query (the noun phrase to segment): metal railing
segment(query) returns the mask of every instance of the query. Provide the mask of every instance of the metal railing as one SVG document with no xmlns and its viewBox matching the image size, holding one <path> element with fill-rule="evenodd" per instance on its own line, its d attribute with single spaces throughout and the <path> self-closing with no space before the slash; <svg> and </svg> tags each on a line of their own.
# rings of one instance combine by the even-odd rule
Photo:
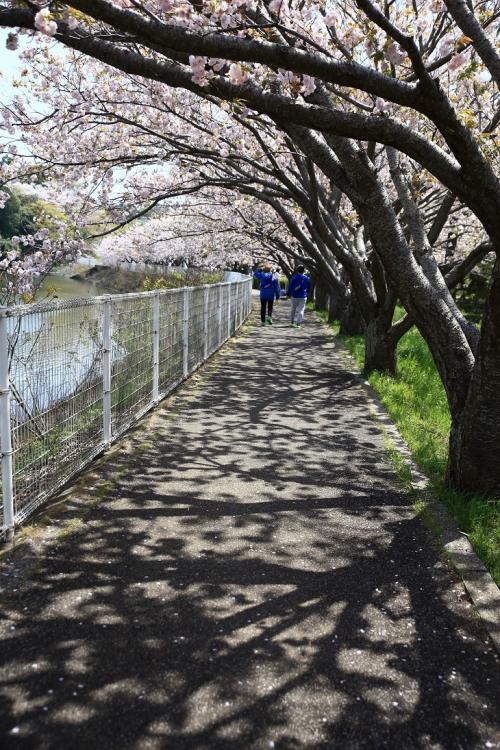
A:
<svg viewBox="0 0 500 750">
<path fill-rule="evenodd" d="M 0 309 L 0 432 L 2 513 L 0 517 L 2 534 L 8 533 L 121 434 L 193 372 L 237 330 L 249 314 L 251 303 L 251 278 L 243 277 L 238 281 L 187 288 L 59 301 Z"/>
</svg>

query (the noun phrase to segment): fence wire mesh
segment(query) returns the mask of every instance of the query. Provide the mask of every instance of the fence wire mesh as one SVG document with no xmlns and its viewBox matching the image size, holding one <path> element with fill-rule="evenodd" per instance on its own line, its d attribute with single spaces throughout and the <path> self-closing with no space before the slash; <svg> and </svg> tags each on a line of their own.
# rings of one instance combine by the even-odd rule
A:
<svg viewBox="0 0 500 750">
<path fill-rule="evenodd" d="M 22 522 L 45 500 L 101 452 L 108 442 L 105 435 L 115 438 L 131 425 L 160 398 L 168 394 L 186 375 L 194 370 L 235 331 L 248 315 L 251 303 L 251 279 L 200 287 L 27 305 L 0 310 L 6 331 L 6 351 L 0 351 L 0 362 L 8 362 L 8 388 L 0 388 L 0 446 L 2 465 L 0 523 L 4 533 L 9 503 L 16 523 Z M 7 433 L 12 444 L 12 459 L 7 448 Z M 106 398 L 106 381 L 109 385 L 109 394 Z"/>
<path fill-rule="evenodd" d="M 189 315 L 188 354 L 188 369 L 190 373 L 204 357 L 204 288 L 192 288 L 187 292 L 188 296 Z"/>
<path fill-rule="evenodd" d="M 128 298 L 121 300 L 113 300 L 111 310 L 112 347 L 111 352 L 111 417 L 112 435 L 119 434 L 134 421 L 134 416 L 145 409 L 152 399 L 152 352 L 153 344 L 152 329 L 153 295 L 142 298 Z"/>
<path fill-rule="evenodd" d="M 222 293 L 220 285 L 214 292 L 215 293 L 209 295 L 208 301 L 207 322 L 208 333 L 207 334 L 207 354 L 213 353 L 219 346 L 222 340 L 221 325 L 221 299 Z"/>
<path fill-rule="evenodd" d="M 161 394 L 166 394 L 183 378 L 183 290 L 172 290 L 171 294 L 160 297 L 159 324 L 159 390 Z"/>
</svg>

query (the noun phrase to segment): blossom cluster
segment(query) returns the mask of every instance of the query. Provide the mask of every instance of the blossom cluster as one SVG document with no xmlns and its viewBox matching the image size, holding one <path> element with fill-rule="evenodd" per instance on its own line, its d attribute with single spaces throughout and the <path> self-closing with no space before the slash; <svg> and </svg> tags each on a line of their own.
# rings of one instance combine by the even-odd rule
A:
<svg viewBox="0 0 500 750">
<path fill-rule="evenodd" d="M 348 60 L 390 75 L 394 68 L 405 76 L 412 69 L 406 51 L 367 17 L 357 6 L 355 0 L 310 0 L 297 4 L 274 0 L 265 3 L 260 0 L 202 0 L 194 5 L 183 0 L 150 0 L 145 5 L 146 11 L 169 24 L 197 32 L 213 32 L 249 39 L 279 40 L 272 30 L 277 23 L 285 32 L 300 35 L 299 46 L 325 52 L 330 59 Z M 395 9 L 397 24 L 401 31 L 417 40 L 425 61 L 459 80 L 466 76 L 481 74 L 481 64 L 470 67 L 472 56 L 471 40 L 460 31 L 447 15 L 447 8 L 441 0 L 423 3 L 401 2 Z M 219 75 L 240 86 L 250 80 L 257 82 L 264 90 L 279 83 L 283 92 L 295 98 L 308 96 L 316 90 L 317 82 L 309 76 L 283 75 L 267 66 L 201 56 L 194 53 L 189 56 L 189 66 L 193 82 L 205 88 Z M 68 6 L 54 7 L 50 4 L 36 12 L 34 25 L 39 36 L 55 37 L 60 23 L 64 29 L 82 27 L 82 31 L 93 31 L 92 18 L 77 13 Z M 114 0 L 115 5 L 130 13 L 138 13 L 138 5 L 128 0 Z M 14 50 L 18 45 L 17 34 L 11 33 L 7 39 L 7 48 Z M 389 112 L 386 105 L 371 99 L 375 113 Z M 487 34 L 494 34 L 494 24 L 484 26 Z M 489 17 L 485 6 L 483 21 Z"/>
<path fill-rule="evenodd" d="M 84 245 L 83 241 L 78 238 L 71 239 L 66 237 L 66 231 L 62 230 L 58 237 L 50 237 L 48 229 L 44 228 L 32 235 L 15 236 L 10 239 L 8 250 L 0 251 L 0 300 L 2 304 L 11 304 L 18 299 L 28 300 L 32 298 L 36 289 L 45 276 L 54 266 L 75 261 L 81 255 Z"/>
</svg>

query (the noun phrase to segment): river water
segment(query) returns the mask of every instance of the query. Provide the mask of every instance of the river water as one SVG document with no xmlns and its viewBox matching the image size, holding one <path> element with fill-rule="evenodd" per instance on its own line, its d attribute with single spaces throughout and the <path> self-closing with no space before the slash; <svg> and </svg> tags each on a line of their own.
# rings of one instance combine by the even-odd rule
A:
<svg viewBox="0 0 500 750">
<path fill-rule="evenodd" d="M 100 371 L 100 328 L 101 308 L 93 305 L 84 305 L 43 313 L 37 313 L 9 319 L 10 338 L 15 344 L 11 365 L 11 381 L 17 395 L 12 404 L 16 421 L 23 422 L 28 412 L 42 412 L 52 404 L 72 394 L 91 372 Z M 59 274 L 51 274 L 44 281 L 36 296 L 36 302 L 85 298 L 98 295 L 99 291 L 91 280 L 81 281 Z"/>
<path fill-rule="evenodd" d="M 67 299 L 79 298 L 98 295 L 100 293 L 95 284 L 89 279 L 82 281 L 65 276 L 61 274 L 49 274 L 44 281 L 37 293 L 36 297 L 36 301 L 41 301 L 48 298 Z"/>
<path fill-rule="evenodd" d="M 17 393 L 17 405 L 13 403 L 16 418 L 22 422 L 28 412 L 44 412 L 50 405 L 70 396 L 92 374 L 100 376 L 102 309 L 101 305 L 83 304 L 45 313 L 39 312 L 9 319 L 11 340 L 15 343 L 11 366 L 11 380 Z M 64 300 L 93 297 L 103 293 L 91 278 L 83 281 L 60 274 L 51 274 L 46 278 L 37 295 L 36 301 L 57 299 Z M 112 353 L 113 361 L 127 355 L 120 344 L 112 339 Z M 225 280 L 233 280 L 229 274 Z"/>
</svg>

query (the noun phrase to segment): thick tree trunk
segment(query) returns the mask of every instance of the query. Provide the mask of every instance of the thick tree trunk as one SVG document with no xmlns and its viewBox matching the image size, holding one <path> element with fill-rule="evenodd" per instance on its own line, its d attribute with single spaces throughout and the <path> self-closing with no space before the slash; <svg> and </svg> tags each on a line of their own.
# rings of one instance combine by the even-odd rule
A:
<svg viewBox="0 0 500 750">
<path fill-rule="evenodd" d="M 314 305 L 316 310 L 325 310 L 327 306 L 327 290 L 325 286 L 319 281 L 316 284 L 314 292 Z"/>
<path fill-rule="evenodd" d="M 445 388 L 453 424 L 451 433 L 448 483 L 460 489 L 470 489 L 489 494 L 500 494 L 500 269 L 497 261 L 495 277 L 476 355 L 466 334 L 444 294 L 424 273 L 413 256 L 384 187 L 370 162 L 349 141 L 325 134 L 326 139 L 345 169 L 339 178 L 338 168 L 318 142 L 307 134 L 302 145 L 321 170 L 350 197 L 374 243 L 388 277 L 428 345 Z M 497 258 L 500 254 L 500 239 L 498 235 L 498 216 L 488 214 L 490 201 L 484 201 L 487 205 L 486 212 L 476 211 L 479 218 L 484 214 L 486 229 L 497 238 Z M 498 185 L 492 189 L 488 186 L 489 194 L 498 194 Z"/>
<path fill-rule="evenodd" d="M 493 281 L 483 321 L 478 349 L 471 382 L 465 406 L 461 414 L 452 414 L 452 421 L 447 478 L 449 485 L 461 491 L 471 491 L 494 497 L 500 497 L 500 254 L 498 254 L 493 276 Z"/>
<path fill-rule="evenodd" d="M 396 373 L 396 345 L 385 323 L 380 316 L 373 320 L 367 325 L 365 333 L 365 357 L 364 374 L 368 375 L 376 371 L 394 376 Z"/>
<path fill-rule="evenodd" d="M 310 285 L 308 299 L 309 302 L 313 302 L 315 298 L 317 281 L 317 274 L 315 273 L 311 273 L 310 280 Z"/>
<path fill-rule="evenodd" d="M 377 310 L 375 316 L 367 324 L 365 335 L 365 359 L 364 372 L 366 376 L 375 371 L 395 376 L 396 372 L 396 352 L 398 339 L 394 334 L 392 323 L 397 297 L 393 289 L 388 289 L 384 296 L 383 303 Z"/>
<path fill-rule="evenodd" d="M 340 327 L 339 334 L 343 336 L 362 335 L 365 330 L 365 325 L 359 304 L 355 294 L 351 291 L 348 296 L 344 311 L 340 319 Z"/>
<path fill-rule="evenodd" d="M 345 290 L 343 295 L 340 291 L 331 291 L 328 298 L 328 322 L 332 322 L 340 320 L 347 306 L 347 290 Z"/>
</svg>

